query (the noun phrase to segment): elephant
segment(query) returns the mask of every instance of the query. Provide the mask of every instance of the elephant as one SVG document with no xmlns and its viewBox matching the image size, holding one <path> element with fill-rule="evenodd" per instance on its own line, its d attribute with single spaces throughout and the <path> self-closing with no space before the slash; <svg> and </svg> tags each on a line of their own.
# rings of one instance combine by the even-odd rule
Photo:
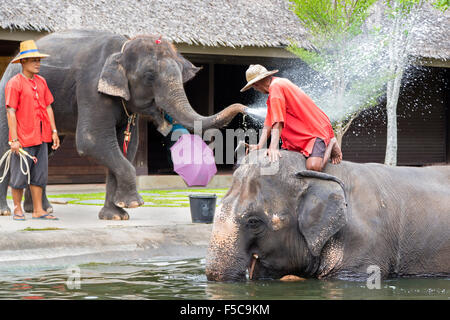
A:
<svg viewBox="0 0 450 320">
<path fill-rule="evenodd" d="M 244 281 L 248 278 L 252 280 L 265 279 L 301 278 L 334 279 L 362 281 L 378 274 L 380 279 L 403 277 L 448 277 L 450 273 L 450 166 L 410 167 L 393 167 L 376 163 L 356 163 L 345 161 L 335 165 L 328 163 L 323 172 L 305 170 L 305 157 L 296 151 L 281 150 L 281 157 L 277 163 L 270 163 L 262 149 L 248 153 L 233 175 L 232 184 L 216 211 L 206 257 L 205 273 L 209 281 Z"/>
<path fill-rule="evenodd" d="M 54 98 L 53 106 L 58 133 L 62 138 L 67 135 L 75 135 L 77 152 L 83 156 L 88 156 L 107 168 L 105 203 L 99 213 L 99 219 L 128 220 L 129 216 L 124 208 L 136 208 L 144 203 L 137 190 L 136 181 L 136 171 L 132 163 L 136 153 L 138 144 L 138 116 L 149 118 L 162 134 L 167 135 L 172 126 L 164 119 L 164 112 L 191 131 L 197 121 L 203 130 L 226 126 L 238 113 L 245 113 L 246 106 L 234 103 L 215 115 L 201 117 L 191 106 L 186 96 L 183 84 L 194 77 L 200 69 L 184 58 L 168 40 L 152 35 L 141 35 L 131 38 L 109 32 L 81 30 L 70 30 L 50 34 L 39 39 L 36 43 L 40 51 L 51 56 L 41 61 L 40 75 L 45 78 Z M 0 105 L 5 105 L 4 89 L 7 81 L 21 70 L 19 64 L 9 64 L 0 83 Z M 0 186 L 0 209 L 3 214 L 11 214 L 6 202 L 8 177 Z M 5 107 L 0 113 L 0 135 L 8 138 L 8 130 Z M 126 131 L 132 134 L 125 154 L 122 149 Z M 0 143 L 0 153 L 4 154 L 9 148 L 5 137 Z M 47 199 L 43 199 L 44 208 L 51 209 Z"/>
</svg>

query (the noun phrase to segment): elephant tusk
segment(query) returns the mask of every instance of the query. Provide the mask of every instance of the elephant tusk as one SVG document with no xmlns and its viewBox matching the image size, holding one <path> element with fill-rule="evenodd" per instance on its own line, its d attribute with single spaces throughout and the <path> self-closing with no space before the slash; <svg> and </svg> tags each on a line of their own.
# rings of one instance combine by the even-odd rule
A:
<svg viewBox="0 0 450 320">
<path fill-rule="evenodd" d="M 254 269 L 256 262 L 257 259 L 259 258 L 257 254 L 253 254 L 252 257 L 252 261 L 249 273 L 249 280 L 252 280 L 253 276 Z"/>
</svg>

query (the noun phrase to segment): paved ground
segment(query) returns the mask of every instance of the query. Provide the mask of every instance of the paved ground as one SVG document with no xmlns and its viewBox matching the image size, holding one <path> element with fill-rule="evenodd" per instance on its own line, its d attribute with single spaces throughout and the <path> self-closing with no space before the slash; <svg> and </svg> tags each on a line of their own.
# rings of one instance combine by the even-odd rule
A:
<svg viewBox="0 0 450 320">
<path fill-rule="evenodd" d="M 82 262 L 101 262 L 117 260 L 125 260 L 142 256 L 204 256 L 212 227 L 212 224 L 191 223 L 190 207 L 179 208 L 161 207 L 143 207 L 127 210 L 131 219 L 127 221 L 107 221 L 98 219 L 98 213 L 101 206 L 66 204 L 68 205 L 53 204 L 55 217 L 59 217 L 59 221 L 45 221 L 32 219 L 30 214 L 26 214 L 26 221 L 14 221 L 11 216 L 0 216 L 0 265 L 34 264 L 65 261 Z M 66 193 L 87 193 L 104 191 L 104 185 L 62 185 L 48 187 L 48 195 Z M 59 228 L 56 230 L 49 230 L 49 228 Z M 8 202 L 12 209 L 12 201 Z"/>
</svg>

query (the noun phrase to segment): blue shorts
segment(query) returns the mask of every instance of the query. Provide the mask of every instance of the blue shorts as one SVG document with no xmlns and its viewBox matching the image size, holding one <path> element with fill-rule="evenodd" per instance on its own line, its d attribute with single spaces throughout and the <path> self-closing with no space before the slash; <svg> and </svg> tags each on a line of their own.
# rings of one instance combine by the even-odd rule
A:
<svg viewBox="0 0 450 320">
<path fill-rule="evenodd" d="M 308 158 L 311 157 L 318 157 L 323 158 L 326 150 L 326 146 L 324 140 L 321 140 L 323 139 L 317 137 L 314 144 L 312 151 Z"/>
<path fill-rule="evenodd" d="M 327 147 L 326 147 L 325 143 L 323 139 L 317 137 L 315 140 L 315 142 L 312 150 L 310 155 L 307 157 L 305 158 L 314 157 L 318 157 L 323 158 Z M 284 150 L 288 150 L 289 149 L 281 148 Z"/>
<path fill-rule="evenodd" d="M 38 160 L 36 164 L 29 157 L 25 157 L 28 163 L 30 171 L 30 184 L 42 187 L 46 187 L 48 180 L 48 146 L 45 142 L 40 145 L 22 148 L 30 154 L 30 155 L 35 156 Z M 23 189 L 27 187 L 28 183 L 28 175 L 24 175 L 21 170 L 20 160 L 19 155 L 13 153 L 11 156 L 10 171 L 10 180 L 9 184 L 12 188 L 17 189 Z M 26 166 L 24 162 L 22 165 L 24 170 L 26 170 Z"/>
</svg>

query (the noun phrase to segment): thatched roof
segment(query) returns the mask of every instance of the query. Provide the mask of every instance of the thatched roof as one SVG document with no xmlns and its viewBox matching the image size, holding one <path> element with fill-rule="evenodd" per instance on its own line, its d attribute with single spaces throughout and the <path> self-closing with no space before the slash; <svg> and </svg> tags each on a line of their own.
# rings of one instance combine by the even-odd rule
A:
<svg viewBox="0 0 450 320">
<path fill-rule="evenodd" d="M 0 7 L 0 27 L 5 28 L 15 28 L 25 30 L 31 29 L 41 31 L 58 31 L 70 28 L 81 28 L 110 30 L 120 34 L 133 35 L 144 33 L 161 34 L 172 42 L 210 46 L 223 46 L 236 47 L 247 46 L 274 47 L 287 45 L 290 38 L 300 40 L 304 38 L 304 33 L 295 15 L 288 9 L 289 3 L 284 0 L 216 0 L 212 1 L 202 0 L 69 0 L 62 1 L 39 0 L 2 0 Z"/>
<path fill-rule="evenodd" d="M 411 55 L 417 57 L 436 58 L 434 59 L 450 60 L 450 39 L 449 35 L 450 25 L 450 10 L 443 12 L 435 8 L 429 3 L 424 3 L 417 13 L 411 14 L 409 21 L 404 23 L 411 26 L 408 27 L 410 33 L 413 35 L 411 43 L 408 46 L 407 52 Z M 384 1 L 379 1 L 373 8 L 373 13 L 369 20 L 369 24 L 376 22 L 377 25 L 384 25 L 393 28 L 392 24 L 392 20 L 383 19 L 384 11 L 386 7 Z"/>
<path fill-rule="evenodd" d="M 414 42 L 415 47 L 410 50 L 411 55 L 447 60 L 450 60 L 450 9 L 443 13 L 427 6 L 422 13 L 421 21 L 417 27 L 419 31 L 415 32 L 416 36 Z M 424 31 L 420 32 L 421 26 Z"/>
<path fill-rule="evenodd" d="M 192 45 L 238 47 L 250 46 L 263 47 L 276 47 L 289 45 L 291 39 L 308 49 L 306 34 L 294 13 L 290 11 L 288 0 L 164 0 L 66 0 L 62 1 L 46 0 L 1 0 L 0 5 L 0 27 L 5 29 L 34 30 L 51 32 L 74 28 L 107 30 L 130 36 L 145 33 L 159 34 L 172 42 Z M 422 38 L 415 55 L 433 58 L 450 59 L 450 38 L 447 33 L 450 28 L 450 10 L 445 14 L 438 14 L 434 11 L 431 15 L 436 32 Z"/>
</svg>

